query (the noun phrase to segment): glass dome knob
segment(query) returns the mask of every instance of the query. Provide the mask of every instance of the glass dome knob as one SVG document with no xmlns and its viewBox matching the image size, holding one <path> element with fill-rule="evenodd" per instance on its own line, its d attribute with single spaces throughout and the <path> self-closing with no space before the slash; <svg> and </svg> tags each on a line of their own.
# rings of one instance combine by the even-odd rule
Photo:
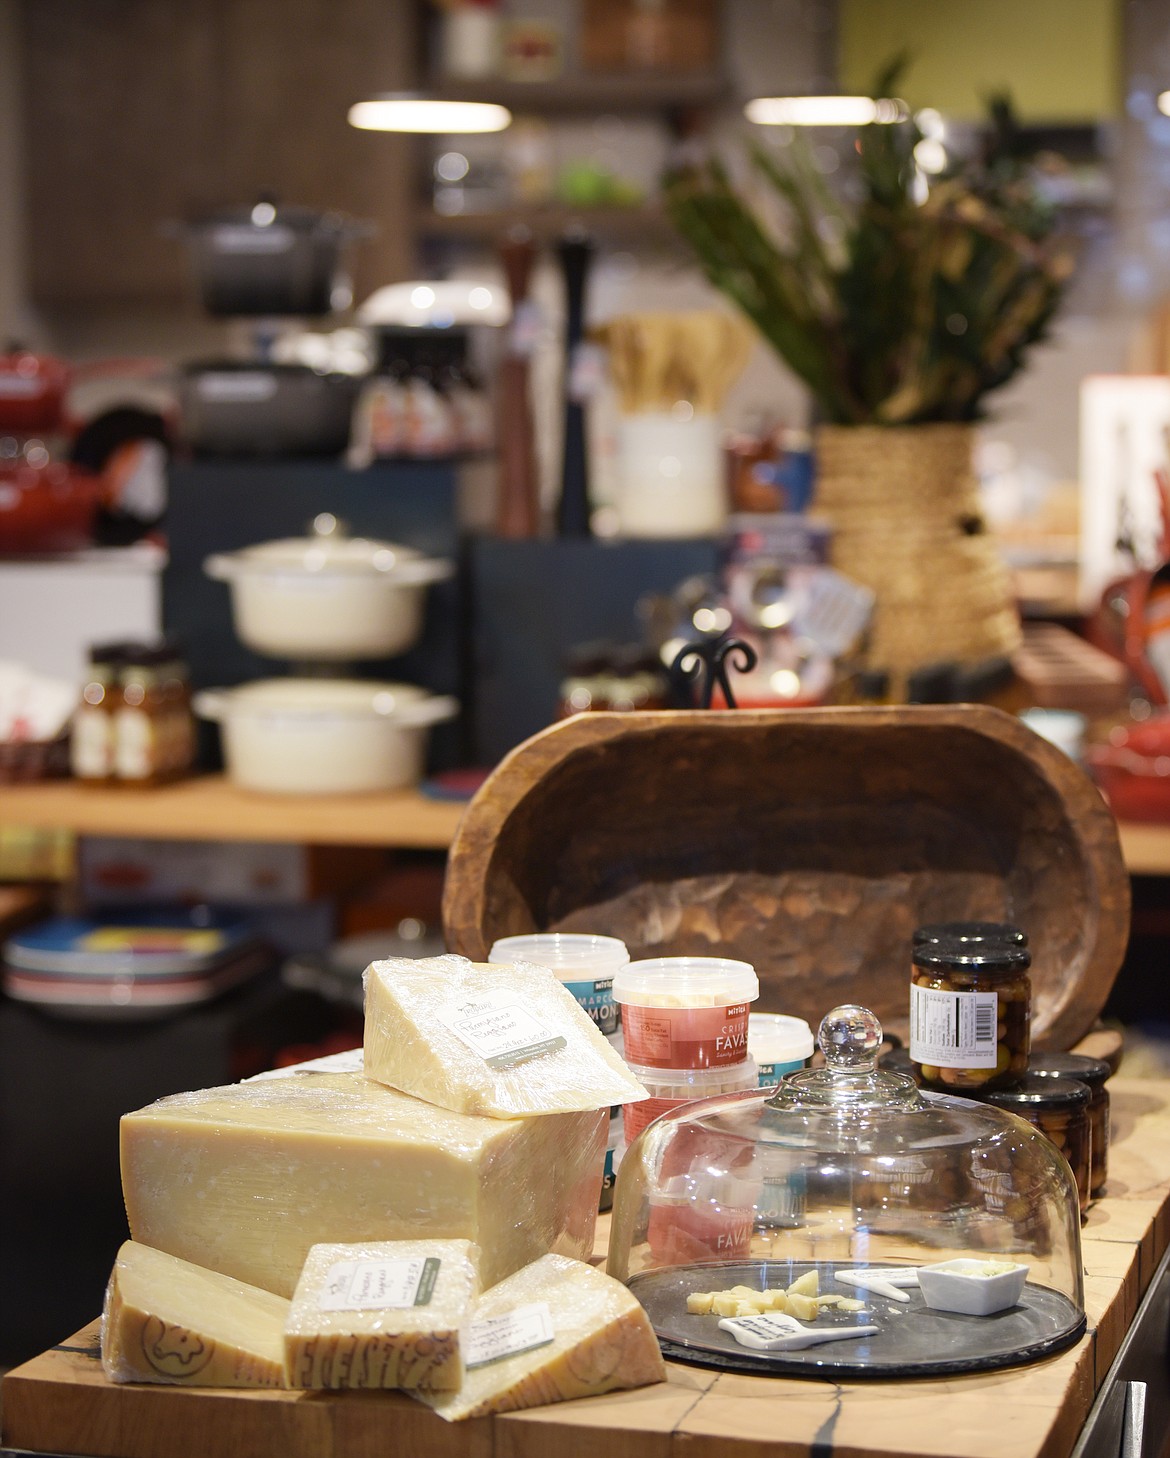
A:
<svg viewBox="0 0 1170 1458">
<path fill-rule="evenodd" d="M 880 1021 L 872 1011 L 859 1005 L 847 1004 L 833 1008 L 825 1017 L 819 1026 L 818 1039 L 827 1067 L 836 1071 L 859 1073 L 872 1071 L 876 1067 L 883 1036 Z"/>
</svg>

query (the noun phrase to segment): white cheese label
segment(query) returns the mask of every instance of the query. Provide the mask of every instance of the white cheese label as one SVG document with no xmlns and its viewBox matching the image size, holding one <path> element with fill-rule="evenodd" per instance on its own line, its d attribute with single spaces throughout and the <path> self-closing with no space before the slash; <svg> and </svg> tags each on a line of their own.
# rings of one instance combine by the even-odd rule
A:
<svg viewBox="0 0 1170 1458">
<path fill-rule="evenodd" d="M 502 1069 L 536 1056 L 564 1048 L 566 1044 L 564 1037 L 554 1034 L 519 1004 L 497 1005 L 489 1001 L 467 1003 L 455 1008 L 450 1008 L 440 1015 L 440 1020 L 466 1045 L 494 1069 Z"/>
<path fill-rule="evenodd" d="M 325 1311 L 393 1309 L 427 1305 L 430 1301 L 441 1264 L 437 1256 L 411 1259 L 337 1262 L 330 1267 L 317 1299 L 318 1309 Z"/>
<path fill-rule="evenodd" d="M 465 1365 L 468 1370 L 488 1365 L 505 1358 L 550 1344 L 554 1340 L 555 1332 L 550 1310 L 546 1303 L 537 1303 L 516 1308 L 511 1312 L 472 1323 L 469 1329 Z"/>
<path fill-rule="evenodd" d="M 996 992 L 954 992 L 925 988 L 912 983 L 910 1003 L 910 1057 L 918 1063 L 951 1068 L 995 1068 L 997 1060 L 998 998 Z"/>
</svg>

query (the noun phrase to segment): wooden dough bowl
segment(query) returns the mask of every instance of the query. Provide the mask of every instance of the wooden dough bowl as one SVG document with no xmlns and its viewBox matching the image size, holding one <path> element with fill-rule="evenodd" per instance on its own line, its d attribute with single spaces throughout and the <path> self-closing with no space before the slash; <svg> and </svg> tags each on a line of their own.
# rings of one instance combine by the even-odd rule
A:
<svg viewBox="0 0 1170 1458">
<path fill-rule="evenodd" d="M 481 960 L 500 936 L 546 930 L 599 932 L 623 938 L 633 957 L 705 953 L 742 958 L 757 967 L 762 991 L 754 1010 L 793 1013 L 814 1026 L 836 1003 L 862 1002 L 905 1039 L 912 931 L 922 923 L 967 919 L 1010 920 L 1028 931 L 1033 957 L 1033 1045 L 1065 1050 L 1090 1030 L 1105 1002 L 1124 955 L 1129 926 L 1129 882 L 1113 817 L 1093 783 L 1070 759 L 1014 717 L 988 706 L 959 705 L 796 710 L 678 711 L 580 714 L 532 737 L 504 759 L 469 803 L 451 848 L 444 890 L 444 924 L 450 950 Z"/>
</svg>

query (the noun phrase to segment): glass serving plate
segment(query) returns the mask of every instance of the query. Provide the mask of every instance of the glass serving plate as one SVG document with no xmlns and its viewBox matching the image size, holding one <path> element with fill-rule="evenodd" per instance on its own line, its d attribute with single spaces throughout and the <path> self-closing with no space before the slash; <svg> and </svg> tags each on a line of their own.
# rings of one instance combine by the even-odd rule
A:
<svg viewBox="0 0 1170 1458">
<path fill-rule="evenodd" d="M 835 1008 L 819 1026 L 825 1067 L 790 1073 L 773 1089 L 718 1096 L 663 1114 L 632 1143 L 619 1169 L 607 1270 L 628 1284 L 647 1310 L 668 1358 L 731 1370 L 841 1377 L 919 1376 L 980 1370 L 1032 1361 L 1072 1343 L 1085 1331 L 1079 1209 L 1072 1170 L 1054 1145 L 1016 1115 L 954 1096 L 921 1092 L 907 1076 L 878 1069 L 881 1025 L 869 1010 L 851 1005 Z M 798 1348 L 761 1351 L 742 1344 L 721 1322 L 731 1315 L 690 1313 L 686 1297 L 743 1287 L 774 1292 L 815 1271 L 818 1296 L 864 1302 L 857 1312 L 826 1302 L 805 1323 L 814 1333 L 876 1325 L 877 1331 Z M 1009 1308 L 982 1316 L 928 1308 L 917 1286 L 917 1267 L 963 1257 L 1029 1268 L 1020 1300 Z M 875 1289 L 875 1271 L 888 1277 Z"/>
</svg>

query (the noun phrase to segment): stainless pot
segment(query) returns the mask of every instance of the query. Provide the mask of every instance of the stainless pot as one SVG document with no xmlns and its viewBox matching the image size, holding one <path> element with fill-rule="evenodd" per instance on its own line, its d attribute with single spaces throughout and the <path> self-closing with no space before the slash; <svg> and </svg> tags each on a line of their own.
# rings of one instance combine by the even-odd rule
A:
<svg viewBox="0 0 1170 1458">
<path fill-rule="evenodd" d="M 349 443 L 352 414 L 361 381 L 347 374 L 319 372 L 305 365 L 228 361 L 186 365 L 181 373 L 178 392 L 184 438 L 196 453 L 207 455 L 341 455 Z"/>
<path fill-rule="evenodd" d="M 221 210 L 186 224 L 173 225 L 167 230 L 188 243 L 204 306 L 213 316 L 315 316 L 350 306 L 352 291 L 342 269 L 345 247 L 352 239 L 371 235 L 373 228 L 333 213 L 322 213 L 302 207 L 279 206 L 264 198 L 253 206 Z"/>
<path fill-rule="evenodd" d="M 194 711 L 201 717 L 219 722 L 228 777 L 240 788 L 279 794 L 325 794 L 382 791 L 414 786 L 423 775 L 428 728 L 456 716 L 458 701 L 406 684 L 332 679 L 292 678 L 253 681 L 237 688 L 202 691 L 194 696 Z"/>
<path fill-rule="evenodd" d="M 422 632 L 425 589 L 429 584 L 450 577 L 454 569 L 450 561 L 429 558 L 410 548 L 379 540 L 348 536 L 332 513 L 322 513 L 314 520 L 309 537 L 277 540 L 210 557 L 203 563 L 207 575 L 230 584 L 235 632 L 244 644 L 259 653 L 305 661 L 341 661 L 392 657 L 412 647 Z"/>
</svg>

